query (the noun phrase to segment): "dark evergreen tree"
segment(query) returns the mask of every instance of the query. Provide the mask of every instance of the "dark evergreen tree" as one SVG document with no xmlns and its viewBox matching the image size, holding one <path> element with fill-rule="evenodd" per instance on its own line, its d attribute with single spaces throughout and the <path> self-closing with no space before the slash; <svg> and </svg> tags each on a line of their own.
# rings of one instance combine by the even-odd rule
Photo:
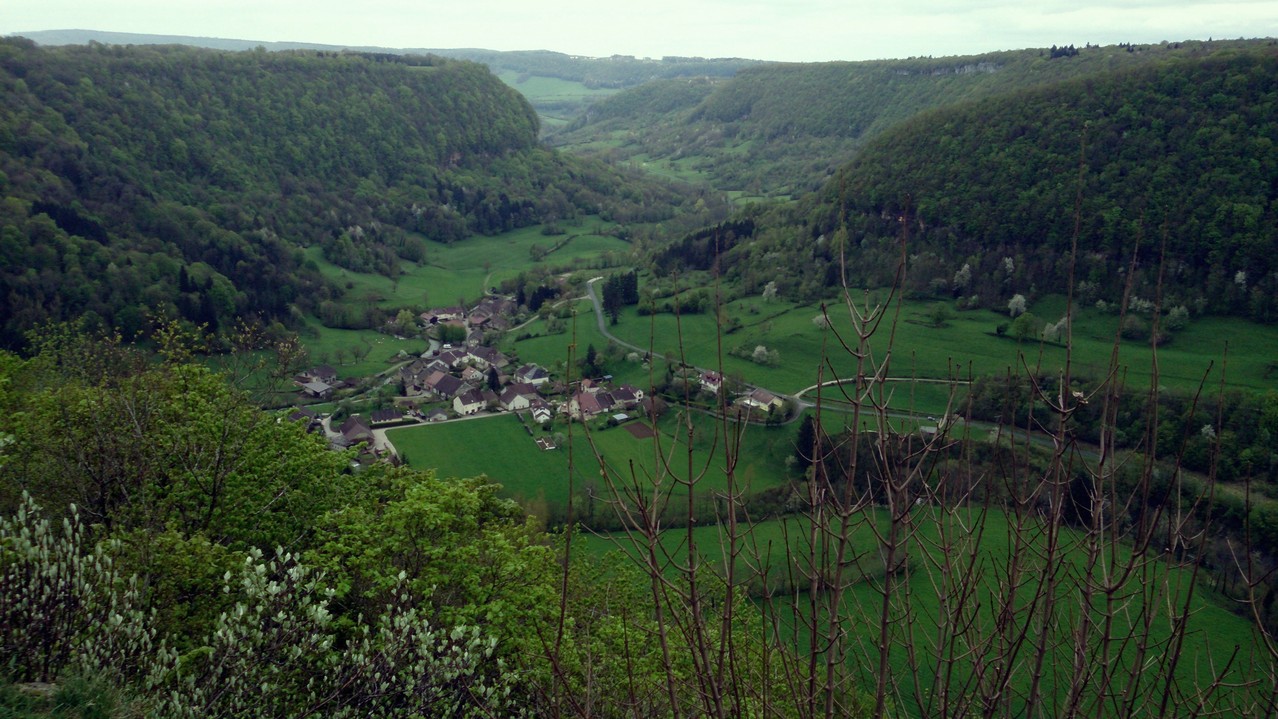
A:
<svg viewBox="0 0 1278 719">
<path fill-rule="evenodd" d="M 815 445 L 816 439 L 815 423 L 811 414 L 807 414 L 800 425 L 795 442 L 794 457 L 796 461 L 796 467 L 801 471 L 806 471 L 813 463 L 814 457 L 817 452 Z"/>
</svg>

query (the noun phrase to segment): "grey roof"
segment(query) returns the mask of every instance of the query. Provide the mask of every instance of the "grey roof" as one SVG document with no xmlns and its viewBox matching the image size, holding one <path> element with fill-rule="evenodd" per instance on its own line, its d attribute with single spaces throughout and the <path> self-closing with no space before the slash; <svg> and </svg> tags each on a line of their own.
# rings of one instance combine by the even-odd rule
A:
<svg viewBox="0 0 1278 719">
<path fill-rule="evenodd" d="M 372 423 L 391 422 L 403 420 L 404 415 L 400 410 L 394 409 L 380 409 L 372 411 L 370 415 Z"/>
</svg>

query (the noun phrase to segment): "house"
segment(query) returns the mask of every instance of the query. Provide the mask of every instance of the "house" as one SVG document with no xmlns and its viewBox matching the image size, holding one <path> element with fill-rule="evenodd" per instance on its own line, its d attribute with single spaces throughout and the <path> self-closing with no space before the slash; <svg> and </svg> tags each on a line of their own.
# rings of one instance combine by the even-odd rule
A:
<svg viewBox="0 0 1278 719">
<path fill-rule="evenodd" d="M 313 381 L 323 382 L 330 385 L 336 382 L 338 375 L 336 370 L 332 367 L 323 363 L 307 371 L 305 375 Z"/>
<path fill-rule="evenodd" d="M 436 422 L 443 421 L 448 419 L 448 415 L 446 411 L 442 409 L 433 409 L 425 415 L 425 420 L 428 422 Z"/>
<path fill-rule="evenodd" d="M 454 306 L 450 307 L 433 308 L 421 314 L 421 318 L 425 323 L 432 324 L 459 320 L 466 316 L 466 311 L 461 307 Z"/>
<path fill-rule="evenodd" d="M 554 415 L 554 411 L 552 407 L 539 397 L 530 401 L 530 413 L 533 421 L 539 424 L 543 424 L 553 419 Z"/>
<path fill-rule="evenodd" d="M 592 393 L 588 391 L 579 391 L 570 399 L 568 410 L 571 416 L 580 420 L 587 420 L 605 412 L 613 405 L 612 398 L 605 392 Z"/>
<path fill-rule="evenodd" d="M 723 381 L 723 377 L 720 373 L 712 371 L 705 371 L 700 374 L 699 379 L 699 383 L 702 388 L 710 393 L 717 394 L 722 387 Z"/>
<path fill-rule="evenodd" d="M 515 370 L 514 377 L 517 382 L 526 383 L 539 387 L 549 381 L 550 377 L 548 371 L 538 365 L 530 363 L 522 366 Z"/>
<path fill-rule="evenodd" d="M 439 371 L 445 373 L 449 373 L 452 369 L 452 367 L 446 363 L 436 358 L 431 360 L 424 368 L 429 372 Z"/>
<path fill-rule="evenodd" d="M 450 368 L 440 362 L 418 359 L 400 370 L 399 379 L 403 383 L 405 395 L 418 394 L 432 390 L 427 386 L 427 380 L 435 373 L 446 374 Z"/>
<path fill-rule="evenodd" d="M 615 405 L 619 407 L 627 410 L 635 408 L 644 397 L 643 391 L 630 385 L 623 385 L 609 392 Z"/>
<path fill-rule="evenodd" d="M 461 374 L 461 379 L 466 382 L 477 385 L 485 382 L 487 375 L 482 371 L 474 367 L 466 367 Z"/>
<path fill-rule="evenodd" d="M 373 425 L 392 423 L 403 421 L 404 417 L 403 413 L 397 409 L 381 409 L 370 412 L 370 420 Z"/>
<path fill-rule="evenodd" d="M 448 349 L 440 352 L 436 360 L 452 369 L 459 367 L 467 360 L 469 356 L 467 350 L 457 349 Z"/>
<path fill-rule="evenodd" d="M 352 415 L 343 422 L 339 431 L 346 446 L 353 446 L 357 444 L 374 442 L 371 428 L 365 419 L 358 415 Z"/>
<path fill-rule="evenodd" d="M 500 352 L 495 349 L 481 346 L 478 346 L 470 349 L 468 353 L 470 361 L 477 367 L 481 369 L 486 369 L 491 366 L 492 367 L 502 368 L 509 364 L 509 360 Z"/>
<path fill-rule="evenodd" d="M 781 398 L 765 389 L 761 388 L 756 388 L 747 395 L 738 400 L 738 404 L 767 412 L 780 409 L 785 405 Z"/>
<path fill-rule="evenodd" d="M 533 399 L 538 399 L 536 388 L 532 384 L 522 383 L 515 383 L 507 386 L 499 399 L 500 406 L 504 409 L 510 411 L 516 411 L 530 408 Z"/>
<path fill-rule="evenodd" d="M 323 381 L 314 380 L 302 384 L 301 391 L 304 396 L 324 400 L 331 398 L 334 388 Z"/>
<path fill-rule="evenodd" d="M 314 432 L 322 429 L 322 422 L 317 412 L 303 406 L 302 408 L 296 408 L 286 417 L 291 421 L 297 422 L 303 424 L 307 432 Z"/>
<path fill-rule="evenodd" d="M 460 415 L 470 415 L 479 412 L 486 405 L 483 395 L 477 390 L 471 389 L 455 397 L 453 401 L 453 407 L 456 413 Z"/>
<path fill-rule="evenodd" d="M 471 386 L 454 376 L 437 371 L 431 374 L 424 382 L 424 388 L 444 399 L 452 399 Z"/>
</svg>

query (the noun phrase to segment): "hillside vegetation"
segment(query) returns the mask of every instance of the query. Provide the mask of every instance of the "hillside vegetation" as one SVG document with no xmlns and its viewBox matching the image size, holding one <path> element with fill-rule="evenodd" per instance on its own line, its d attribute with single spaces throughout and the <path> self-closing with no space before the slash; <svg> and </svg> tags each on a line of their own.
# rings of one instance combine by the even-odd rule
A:
<svg viewBox="0 0 1278 719">
<path fill-rule="evenodd" d="M 1270 53 L 1238 53 L 1105 74 L 933 111 L 881 135 L 821 191 L 785 209 L 757 210 L 748 241 L 741 236 L 742 221 L 709 232 L 698 253 L 673 245 L 656 259 L 665 272 L 716 267 L 724 276 L 742 280 L 745 292 L 774 280 L 778 294 L 810 302 L 830 286 L 879 287 L 892 285 L 902 237 L 908 233 L 906 290 L 918 295 L 960 300 L 959 307 L 984 307 L 1019 314 L 1039 296 L 1067 291 L 1076 199 L 1080 199 L 1076 299 L 1103 311 L 1134 310 L 1123 333 L 1135 339 L 1151 337 L 1154 305 L 1160 301 L 1164 315 L 1179 308 L 1163 329 L 1175 330 L 1188 316 L 1214 312 L 1273 322 L 1278 288 L 1274 200 L 1278 197 L 1278 122 L 1278 57 Z M 1123 300 L 1129 275 L 1132 296 Z M 1020 307 L 1008 308 L 1018 294 Z"/>
<path fill-rule="evenodd" d="M 601 97 L 650 82 L 673 78 L 730 77 L 742 68 L 762 64 L 759 60 L 668 56 L 657 59 L 620 55 L 605 57 L 578 56 L 546 50 L 502 51 L 473 48 L 448 49 L 360 47 L 294 42 L 261 42 L 250 40 L 112 32 L 91 30 L 48 30 L 23 33 L 29 38 L 43 45 L 87 44 L 93 42 L 117 45 L 142 45 L 173 44 L 224 50 L 244 51 L 259 48 L 274 51 L 302 50 L 331 51 L 351 50 L 365 52 L 439 56 L 486 64 L 492 72 L 523 94 L 536 110 L 544 125 L 559 126 L 583 112 Z"/>
<path fill-rule="evenodd" d="M 1159 45 L 1037 49 L 990 53 L 976 56 L 809 64 L 771 64 L 745 68 L 730 79 L 719 81 L 702 97 L 688 98 L 686 86 L 672 83 L 626 91 L 597 103 L 568 128 L 552 137 L 554 144 L 584 152 L 605 151 L 613 156 L 688 163 L 716 188 L 783 195 L 815 189 L 874 136 L 921 111 L 1105 71 L 1154 63 L 1170 58 L 1202 56 L 1225 47 L 1263 45 L 1241 41 L 1234 43 L 1191 42 Z M 654 93 L 671 93 L 670 99 L 655 100 Z M 637 104 L 647 112 L 631 112 Z"/>
<path fill-rule="evenodd" d="M 626 223 L 667 219 L 679 203 L 695 200 L 639 178 L 626 178 L 602 165 L 565 158 L 537 146 L 537 117 L 526 101 L 477 64 L 433 57 L 300 51 L 232 53 L 166 46 L 138 47 L 99 46 L 42 49 L 21 38 L 0 41 L 0 241 L 7 291 L 0 300 L 0 344 L 18 346 L 24 330 L 44 320 L 88 316 L 131 333 L 142 326 L 144 312 L 165 304 L 177 315 L 215 327 L 234 316 L 255 313 L 286 322 L 343 291 L 325 282 L 299 250 L 322 245 L 326 258 L 345 268 L 397 276 L 402 262 L 423 262 L 429 241 L 447 242 L 590 213 Z"/>
</svg>

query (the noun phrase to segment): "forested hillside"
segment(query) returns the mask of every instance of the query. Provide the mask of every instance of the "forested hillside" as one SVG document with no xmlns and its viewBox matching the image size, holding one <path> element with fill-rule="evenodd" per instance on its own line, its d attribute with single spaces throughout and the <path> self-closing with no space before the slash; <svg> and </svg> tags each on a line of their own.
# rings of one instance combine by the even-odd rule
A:
<svg viewBox="0 0 1278 719">
<path fill-rule="evenodd" d="M 760 64 L 759 60 L 668 56 L 658 59 L 619 55 L 604 57 L 579 56 L 546 50 L 502 51 L 473 48 L 449 49 L 358 47 L 295 42 L 262 42 L 253 40 L 141 34 L 86 30 L 50 30 L 22 33 L 42 45 L 88 44 L 93 42 L 117 45 L 145 45 L 170 44 L 226 50 L 253 50 L 259 47 L 271 51 L 305 50 L 322 51 L 351 51 L 435 56 L 472 61 L 487 65 L 494 73 L 521 92 L 537 110 L 544 123 L 551 119 L 563 122 L 584 112 L 601 95 L 669 78 L 728 78 L 742 68 Z"/>
<path fill-rule="evenodd" d="M 0 298 L 0 345 L 17 346 L 23 330 L 45 320 L 80 316 L 133 331 L 141 327 L 144 311 L 166 305 L 182 317 L 216 326 L 230 317 L 253 312 L 288 322 L 294 306 L 304 311 L 339 292 L 302 259 L 301 248 L 321 244 L 328 259 L 345 268 L 396 275 L 402 262 L 424 260 L 427 241 L 452 242 L 474 233 L 494 233 L 586 212 L 629 223 L 665 219 L 684 198 L 650 182 L 624 178 L 605 166 L 561 157 L 538 146 L 536 117 L 528 103 L 478 64 L 435 57 L 300 51 L 230 53 L 169 46 L 129 47 L 92 45 L 42 49 L 23 39 L 0 40 L 0 242 L 6 291 Z"/>
<path fill-rule="evenodd" d="M 714 58 L 670 56 L 659 58 L 639 58 L 628 55 L 614 55 L 607 57 L 588 57 L 547 50 L 503 51 L 474 48 L 414 48 L 356 47 L 296 42 L 264 42 L 247 39 L 234 39 L 113 32 L 93 30 L 48 30 L 22 33 L 42 45 L 86 44 L 92 42 L 120 45 L 170 44 L 229 50 L 251 50 L 257 47 L 275 51 L 292 50 L 338 51 L 343 50 L 429 55 L 474 61 L 486 65 L 495 72 L 504 70 L 533 76 L 546 77 L 581 83 L 589 87 L 628 88 L 662 78 L 731 76 L 744 67 L 760 64 L 764 61 L 738 58 Z"/>
<path fill-rule="evenodd" d="M 571 127 L 551 138 L 555 144 L 597 153 L 602 145 L 613 156 L 675 161 L 696 171 L 716 188 L 772 194 L 796 194 L 816 188 L 875 135 L 924 110 L 1105 71 L 1148 64 L 1170 58 L 1200 56 L 1229 46 L 1256 46 L 1262 43 L 1189 42 L 1148 46 L 1071 47 L 998 52 L 975 56 L 809 64 L 771 64 L 746 68 L 698 98 L 687 97 L 688 87 L 673 83 L 630 90 L 597 103 Z M 672 95 L 660 103 L 651 96 L 658 90 Z M 647 113 L 630 113 L 635 105 L 649 109 Z"/>
<path fill-rule="evenodd" d="M 963 306 L 1005 309 L 1016 294 L 1029 299 L 1066 289 L 1077 198 L 1081 196 L 1076 298 L 1116 309 L 1122 301 L 1129 265 L 1135 256 L 1132 306 L 1147 314 L 1161 287 L 1163 310 L 1232 314 L 1268 322 L 1278 318 L 1278 234 L 1275 213 L 1278 185 L 1278 54 L 1254 52 L 1178 61 L 1100 75 L 930 112 L 881 135 L 819 193 L 789 208 L 777 208 L 760 219 L 751 242 L 740 242 L 720 260 L 720 270 L 753 286 L 771 278 L 783 295 L 813 298 L 840 282 L 839 253 L 847 251 L 846 280 L 854 287 L 890 286 L 902 236 L 909 231 L 907 289 L 918 294 L 958 298 Z M 793 268 L 788 274 L 771 272 L 778 265 Z"/>
</svg>

